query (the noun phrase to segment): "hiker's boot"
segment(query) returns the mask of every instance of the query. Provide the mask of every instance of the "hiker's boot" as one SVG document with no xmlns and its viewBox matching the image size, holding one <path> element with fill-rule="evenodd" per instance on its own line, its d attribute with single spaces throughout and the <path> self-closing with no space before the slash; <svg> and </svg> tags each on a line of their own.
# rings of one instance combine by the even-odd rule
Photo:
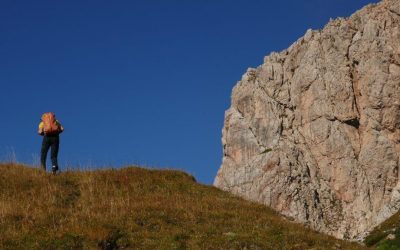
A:
<svg viewBox="0 0 400 250">
<path fill-rule="evenodd" d="M 56 174 L 58 170 L 58 166 L 52 166 L 52 173 L 55 174 Z"/>
</svg>

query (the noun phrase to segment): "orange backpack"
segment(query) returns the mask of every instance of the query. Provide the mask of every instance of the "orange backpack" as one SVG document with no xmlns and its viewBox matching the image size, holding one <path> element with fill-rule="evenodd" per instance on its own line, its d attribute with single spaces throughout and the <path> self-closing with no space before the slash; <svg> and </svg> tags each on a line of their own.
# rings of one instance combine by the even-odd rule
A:
<svg viewBox="0 0 400 250">
<path fill-rule="evenodd" d="M 51 112 L 47 112 L 49 113 L 45 113 L 42 115 L 43 129 L 44 133 L 47 135 L 52 134 L 56 134 L 60 132 L 60 127 L 57 123 L 56 121 L 55 114 Z"/>
</svg>

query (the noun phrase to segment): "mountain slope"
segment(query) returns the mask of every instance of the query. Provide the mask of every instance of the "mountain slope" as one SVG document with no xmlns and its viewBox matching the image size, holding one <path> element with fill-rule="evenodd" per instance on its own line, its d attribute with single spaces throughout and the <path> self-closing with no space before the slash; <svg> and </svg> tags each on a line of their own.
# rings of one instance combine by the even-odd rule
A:
<svg viewBox="0 0 400 250">
<path fill-rule="evenodd" d="M 185 173 L 171 170 L 149 170 L 136 167 L 128 167 L 120 170 L 68 171 L 55 176 L 41 172 L 40 170 L 20 165 L 0 164 L 0 249 L 193 249 L 364 249 L 359 245 L 338 240 L 313 231 L 285 219 L 265 206 L 246 201 L 212 187 L 196 183 L 193 177 Z"/>
</svg>

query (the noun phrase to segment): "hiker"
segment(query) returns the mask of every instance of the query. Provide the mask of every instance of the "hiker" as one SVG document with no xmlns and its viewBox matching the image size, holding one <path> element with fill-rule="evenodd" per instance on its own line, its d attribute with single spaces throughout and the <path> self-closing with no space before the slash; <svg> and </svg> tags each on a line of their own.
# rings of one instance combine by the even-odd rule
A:
<svg viewBox="0 0 400 250">
<path fill-rule="evenodd" d="M 52 171 L 54 175 L 59 169 L 58 166 L 58 159 L 57 161 L 59 146 L 59 134 L 63 132 L 64 129 L 60 122 L 56 119 L 55 114 L 51 112 L 43 113 L 39 127 L 38 134 L 43 135 L 43 140 L 41 150 L 41 166 L 45 172 L 46 170 L 46 160 L 48 151 L 51 146 L 51 151 Z"/>
</svg>

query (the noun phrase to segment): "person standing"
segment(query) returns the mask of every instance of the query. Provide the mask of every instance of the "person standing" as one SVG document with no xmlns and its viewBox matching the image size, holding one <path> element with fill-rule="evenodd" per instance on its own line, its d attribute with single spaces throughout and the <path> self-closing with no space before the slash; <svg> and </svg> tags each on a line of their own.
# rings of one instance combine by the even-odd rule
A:
<svg viewBox="0 0 400 250">
<path fill-rule="evenodd" d="M 56 118 L 54 112 L 47 112 L 42 115 L 41 121 L 39 125 L 38 134 L 43 136 L 41 151 L 41 166 L 44 171 L 46 171 L 46 164 L 47 154 L 50 147 L 51 149 L 51 153 L 52 171 L 55 175 L 59 169 L 58 165 L 58 161 L 59 141 L 59 136 L 64 130 L 64 129 L 60 122 Z"/>
</svg>

